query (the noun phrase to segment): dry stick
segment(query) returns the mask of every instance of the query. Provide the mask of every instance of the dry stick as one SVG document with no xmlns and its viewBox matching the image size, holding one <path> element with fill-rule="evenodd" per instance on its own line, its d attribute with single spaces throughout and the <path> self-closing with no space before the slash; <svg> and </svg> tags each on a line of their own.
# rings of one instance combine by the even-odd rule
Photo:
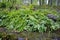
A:
<svg viewBox="0 0 60 40">
<path fill-rule="evenodd" d="M 28 40 L 27 36 L 25 40 Z"/>
</svg>

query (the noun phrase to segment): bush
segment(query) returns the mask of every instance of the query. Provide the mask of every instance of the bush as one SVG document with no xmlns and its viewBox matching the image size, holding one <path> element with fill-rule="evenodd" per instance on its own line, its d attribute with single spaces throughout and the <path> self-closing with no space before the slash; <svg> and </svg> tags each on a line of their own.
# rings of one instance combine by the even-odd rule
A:
<svg viewBox="0 0 60 40">
<path fill-rule="evenodd" d="M 5 25 L 7 21 L 7 14 L 9 14 L 5 11 L 0 11 L 0 26 L 7 26 Z"/>
<path fill-rule="evenodd" d="M 3 20 L 1 21 L 0 22 L 0 26 L 3 25 L 5 25 L 7 29 L 11 30 L 24 31 L 24 30 L 29 31 L 35 31 L 44 32 L 48 31 L 57 30 L 59 27 L 59 23 L 57 22 L 55 22 L 47 17 L 46 15 L 49 13 L 51 13 L 55 15 L 57 15 L 57 12 L 52 10 L 50 12 L 48 9 L 42 10 L 38 10 L 34 11 L 29 9 L 21 9 L 19 10 L 13 10 L 10 12 L 9 13 L 3 12 L 1 13 L 0 11 L 0 15 L 1 19 L 0 20 Z"/>
<path fill-rule="evenodd" d="M 6 4 L 4 3 L 0 3 L 0 8 L 6 8 Z"/>
</svg>

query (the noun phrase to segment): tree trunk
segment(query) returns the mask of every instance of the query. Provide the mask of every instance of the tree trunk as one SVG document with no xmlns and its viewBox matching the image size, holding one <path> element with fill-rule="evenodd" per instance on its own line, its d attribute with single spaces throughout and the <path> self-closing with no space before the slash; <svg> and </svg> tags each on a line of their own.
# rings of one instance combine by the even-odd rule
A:
<svg viewBox="0 0 60 40">
<path fill-rule="evenodd" d="M 52 6 L 52 0 L 49 0 L 48 3 L 49 6 Z"/>
<path fill-rule="evenodd" d="M 42 0 L 42 5 L 44 5 L 44 0 Z"/>
<path fill-rule="evenodd" d="M 56 5 L 59 6 L 60 6 L 60 0 L 56 0 Z"/>
<path fill-rule="evenodd" d="M 33 2 L 33 0 L 31 0 L 31 5 Z"/>
<path fill-rule="evenodd" d="M 39 5 L 43 5 L 42 4 L 41 0 L 39 0 Z"/>
</svg>

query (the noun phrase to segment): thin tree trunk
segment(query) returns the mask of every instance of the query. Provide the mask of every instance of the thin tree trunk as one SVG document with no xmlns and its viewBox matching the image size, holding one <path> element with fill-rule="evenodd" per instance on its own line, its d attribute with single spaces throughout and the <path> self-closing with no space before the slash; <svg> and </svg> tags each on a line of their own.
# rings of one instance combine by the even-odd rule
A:
<svg viewBox="0 0 60 40">
<path fill-rule="evenodd" d="M 42 0 L 42 5 L 44 5 L 44 0 Z"/>
<path fill-rule="evenodd" d="M 33 2 L 33 0 L 31 0 L 31 5 Z"/>
<path fill-rule="evenodd" d="M 39 5 L 43 5 L 42 4 L 41 0 L 39 0 Z"/>
<path fill-rule="evenodd" d="M 52 6 L 52 0 L 49 0 L 48 3 L 48 5 Z"/>
<path fill-rule="evenodd" d="M 56 5 L 59 6 L 60 6 L 60 0 L 56 0 Z"/>
</svg>

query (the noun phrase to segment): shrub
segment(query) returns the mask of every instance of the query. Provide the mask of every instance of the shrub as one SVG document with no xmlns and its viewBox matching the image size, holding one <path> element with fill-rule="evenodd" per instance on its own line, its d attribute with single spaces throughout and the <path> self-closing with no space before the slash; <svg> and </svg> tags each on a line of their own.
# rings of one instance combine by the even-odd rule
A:
<svg viewBox="0 0 60 40">
<path fill-rule="evenodd" d="M 6 4 L 4 3 L 0 3 L 0 8 L 6 8 Z"/>
<path fill-rule="evenodd" d="M 59 27 L 59 23 L 58 22 L 54 22 L 54 21 L 50 19 L 46 16 L 48 13 L 53 13 L 51 14 L 57 15 L 57 12 L 52 10 L 50 12 L 48 9 L 48 12 L 46 8 L 46 10 L 38 10 L 34 11 L 29 9 L 22 9 L 18 10 L 13 10 L 10 12 L 9 13 L 3 12 L 1 13 L 0 11 L 1 16 L 0 14 L 1 19 L 0 20 L 3 20 L 1 21 L 0 21 L 0 25 L 6 25 L 6 28 L 10 30 L 25 31 L 23 30 L 30 31 L 36 31 L 43 32 L 48 31 L 57 30 Z"/>
</svg>

